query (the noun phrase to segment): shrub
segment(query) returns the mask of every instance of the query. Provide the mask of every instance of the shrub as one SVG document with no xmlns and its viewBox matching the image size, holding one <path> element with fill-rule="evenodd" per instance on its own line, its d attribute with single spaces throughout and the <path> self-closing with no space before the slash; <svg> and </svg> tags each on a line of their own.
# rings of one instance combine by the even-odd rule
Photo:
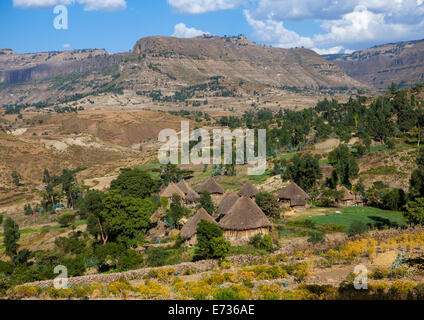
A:
<svg viewBox="0 0 424 320">
<path fill-rule="evenodd" d="M 158 248 L 153 248 L 149 249 L 147 253 L 147 257 L 146 261 L 148 266 L 153 267 L 159 267 L 167 264 L 167 261 L 170 257 L 170 253 L 164 248 L 156 247 Z"/>
<path fill-rule="evenodd" d="M 133 290 L 130 284 L 126 282 L 122 282 L 120 281 L 118 282 L 113 282 L 108 285 L 108 293 L 109 293 L 115 296 L 126 296 Z"/>
<path fill-rule="evenodd" d="M 378 268 L 374 270 L 369 276 L 371 279 L 380 280 L 388 277 L 390 272 L 390 270 L 386 268 Z"/>
<path fill-rule="evenodd" d="M 321 243 L 325 242 L 325 237 L 323 232 L 317 231 L 313 231 L 315 232 L 310 232 L 309 235 L 308 242 L 315 244 L 317 243 Z"/>
<path fill-rule="evenodd" d="M 368 230 L 368 225 L 363 222 L 359 220 L 356 220 L 351 223 L 347 231 L 347 235 L 351 237 L 356 235 L 360 235 L 366 233 Z"/>
<path fill-rule="evenodd" d="M 74 213 L 68 212 L 69 213 L 64 213 L 60 215 L 57 219 L 57 222 L 61 225 L 59 226 L 64 227 L 68 226 L 74 222 L 76 217 Z"/>
<path fill-rule="evenodd" d="M 259 248 L 267 251 L 271 251 L 272 247 L 272 238 L 268 235 L 264 235 L 261 240 L 259 244 Z"/>
<path fill-rule="evenodd" d="M 232 288 L 227 288 L 219 289 L 213 296 L 215 300 L 245 300 L 246 298 L 240 294 L 238 290 L 234 288 L 230 287 Z"/>
</svg>

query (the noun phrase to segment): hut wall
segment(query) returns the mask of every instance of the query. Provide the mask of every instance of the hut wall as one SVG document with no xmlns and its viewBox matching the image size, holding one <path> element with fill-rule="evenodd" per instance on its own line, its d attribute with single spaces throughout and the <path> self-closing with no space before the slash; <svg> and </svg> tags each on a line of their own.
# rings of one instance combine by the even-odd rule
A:
<svg viewBox="0 0 424 320">
<path fill-rule="evenodd" d="M 256 229 L 246 230 L 241 231 L 231 230 L 225 230 L 224 233 L 224 237 L 233 244 L 239 243 L 243 243 L 247 242 L 254 236 L 258 234 L 269 234 L 269 229 L 267 228 L 260 228 Z"/>
<path fill-rule="evenodd" d="M 196 245 L 197 243 L 197 235 L 194 235 L 193 237 L 189 239 L 185 242 L 186 246 L 192 247 Z"/>
<path fill-rule="evenodd" d="M 285 209 L 289 209 L 291 207 L 291 203 L 290 200 L 280 200 L 281 204 L 282 202 L 282 207 Z"/>
</svg>

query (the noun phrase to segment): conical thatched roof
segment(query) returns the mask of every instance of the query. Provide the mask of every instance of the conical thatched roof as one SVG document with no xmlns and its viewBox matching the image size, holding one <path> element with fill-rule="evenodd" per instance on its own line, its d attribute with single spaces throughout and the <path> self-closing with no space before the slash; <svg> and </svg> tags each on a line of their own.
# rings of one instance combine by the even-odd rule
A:
<svg viewBox="0 0 424 320">
<path fill-rule="evenodd" d="M 179 195 L 182 199 L 185 199 L 185 195 L 184 192 L 173 183 L 170 183 L 167 188 L 161 193 L 160 197 L 170 198 L 175 194 Z"/>
<path fill-rule="evenodd" d="M 186 201 L 193 203 L 198 202 L 200 198 L 200 195 L 196 192 L 193 190 L 189 190 L 189 191 L 186 195 L 185 200 L 186 198 Z"/>
<path fill-rule="evenodd" d="M 239 198 L 236 202 L 231 208 L 220 222 L 220 226 L 225 230 L 233 230 L 240 231 L 271 227 L 271 223 L 263 212 L 251 198 L 246 196 L 242 196 L 244 197 Z"/>
<path fill-rule="evenodd" d="M 219 204 L 216 213 L 217 216 L 223 216 L 227 214 L 227 213 L 231 208 L 237 201 L 239 198 L 238 194 L 236 192 L 228 190 Z"/>
<path fill-rule="evenodd" d="M 182 180 L 176 184 L 180 189 L 182 191 L 186 194 L 188 194 L 190 190 L 193 190 L 187 182 L 184 179 Z"/>
<path fill-rule="evenodd" d="M 306 205 L 306 201 L 310 199 L 309 195 L 298 186 L 295 182 L 291 182 L 288 186 L 278 193 L 277 196 L 280 200 L 290 200 L 291 204 L 291 206 L 304 206 Z"/>
<path fill-rule="evenodd" d="M 216 223 L 212 216 L 209 215 L 207 211 L 203 208 L 201 208 L 183 227 L 181 231 L 180 235 L 182 239 L 186 240 L 191 238 L 196 234 L 198 225 L 201 220 L 205 220 L 209 222 Z"/>
<path fill-rule="evenodd" d="M 224 190 L 220 187 L 212 177 L 209 177 L 201 187 L 199 187 L 197 191 L 199 194 L 205 192 L 203 191 L 207 191 L 211 194 L 224 194 Z"/>
<path fill-rule="evenodd" d="M 248 196 L 252 198 L 256 196 L 259 192 L 259 191 L 249 180 L 238 193 L 239 196 L 244 196 L 244 195 Z"/>
<path fill-rule="evenodd" d="M 184 180 L 181 180 L 177 185 L 178 188 L 182 191 L 183 191 L 186 196 L 186 200 L 193 203 L 193 202 L 197 202 L 200 198 L 200 195 L 192 189 L 190 185 Z"/>
</svg>

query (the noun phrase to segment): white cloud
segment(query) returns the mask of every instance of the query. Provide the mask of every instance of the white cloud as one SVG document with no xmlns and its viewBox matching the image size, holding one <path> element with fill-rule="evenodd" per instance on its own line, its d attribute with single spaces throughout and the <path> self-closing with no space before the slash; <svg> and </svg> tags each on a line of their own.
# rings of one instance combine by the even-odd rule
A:
<svg viewBox="0 0 424 320">
<path fill-rule="evenodd" d="M 253 29 L 254 34 L 260 41 L 280 47 L 303 46 L 313 49 L 318 52 L 335 52 L 338 48 L 340 52 L 350 52 L 349 48 L 367 47 L 379 43 L 424 38 L 424 0 L 346 0 L 342 1 L 334 0 L 257 0 L 256 5 L 245 11 L 246 19 Z M 317 30 L 317 33 L 309 37 L 304 37 L 295 32 L 284 27 L 284 21 L 298 21 L 305 20 L 320 21 L 322 30 Z"/>
<path fill-rule="evenodd" d="M 249 24 L 254 30 L 254 35 L 266 43 L 271 44 L 277 47 L 289 48 L 292 47 L 311 47 L 314 45 L 312 40 L 306 37 L 302 37 L 295 32 L 289 30 L 285 28 L 282 21 L 277 21 L 270 19 L 268 19 L 265 21 L 256 20 L 250 16 L 249 12 L 245 9 L 244 13 L 247 20 Z"/>
<path fill-rule="evenodd" d="M 63 44 L 63 48 L 66 49 L 68 49 L 72 46 L 69 44 Z"/>
<path fill-rule="evenodd" d="M 237 8 L 241 4 L 249 2 L 249 0 L 167 0 L 169 5 L 175 8 L 179 11 L 183 13 L 198 14 L 215 11 L 222 10 L 233 9 Z"/>
<path fill-rule="evenodd" d="M 200 36 L 205 34 L 209 34 L 208 32 L 204 32 L 204 31 L 193 28 L 191 28 L 187 27 L 184 23 L 179 23 L 174 26 L 174 32 L 172 36 L 179 38 L 194 38 L 192 37 Z"/>
<path fill-rule="evenodd" d="M 332 54 L 346 53 L 346 50 L 341 46 L 337 46 L 332 48 L 324 49 L 312 48 L 312 50 L 321 55 Z"/>
<path fill-rule="evenodd" d="M 19 8 L 49 8 L 53 7 L 57 5 L 71 5 L 76 2 L 84 6 L 84 10 L 89 11 L 113 11 L 122 10 L 126 8 L 126 0 L 13 0 L 14 7 Z"/>
</svg>

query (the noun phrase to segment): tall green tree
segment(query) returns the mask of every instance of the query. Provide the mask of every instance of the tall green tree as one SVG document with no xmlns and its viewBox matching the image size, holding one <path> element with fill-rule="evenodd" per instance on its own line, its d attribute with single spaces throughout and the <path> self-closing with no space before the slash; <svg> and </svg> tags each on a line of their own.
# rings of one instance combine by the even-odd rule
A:
<svg viewBox="0 0 424 320">
<path fill-rule="evenodd" d="M 195 250 L 197 257 L 205 259 L 216 258 L 224 258 L 228 253 L 230 249 L 230 244 L 223 236 L 223 232 L 221 228 L 215 223 L 210 222 L 203 220 L 201 220 L 198 225 L 197 230 L 197 244 Z"/>
<path fill-rule="evenodd" d="M 18 242 L 20 238 L 20 233 L 18 224 L 11 218 L 7 217 L 5 221 L 3 226 L 4 230 L 4 239 L 5 251 L 6 255 L 13 259 L 17 254 L 19 246 Z"/>
<path fill-rule="evenodd" d="M 329 162 L 333 165 L 336 171 L 339 178 L 340 183 L 350 188 L 351 184 L 351 179 L 357 178 L 359 173 L 359 168 L 356 159 L 349 149 L 347 145 L 341 144 L 337 148 L 330 152 L 328 158 Z"/>
<path fill-rule="evenodd" d="M 158 191 L 160 186 L 160 182 L 153 180 L 149 174 L 144 171 L 137 169 L 130 170 L 126 170 L 121 173 L 116 180 L 112 180 L 110 189 L 119 193 L 123 197 L 128 197 L 145 198 L 149 197 L 154 193 Z"/>
<path fill-rule="evenodd" d="M 178 229 L 180 227 L 180 223 L 179 222 L 184 216 L 190 212 L 189 209 L 183 206 L 182 201 L 180 196 L 176 194 L 174 194 L 171 198 L 171 202 L 170 207 L 167 211 L 167 213 L 165 217 L 167 224 L 168 222 L 169 227 Z"/>
<path fill-rule="evenodd" d="M 284 180 L 293 180 L 297 184 L 303 189 L 308 192 L 315 186 L 317 182 L 322 176 L 322 171 L 319 164 L 319 160 L 317 156 L 313 156 L 310 154 L 301 154 L 303 155 L 296 154 L 290 162 L 283 162 L 282 165 L 283 169 L 282 178 Z"/>
<path fill-rule="evenodd" d="M 215 211 L 215 207 L 212 200 L 210 193 L 208 191 L 204 191 L 200 196 L 200 204 L 208 213 L 212 215 Z"/>
<path fill-rule="evenodd" d="M 278 217 L 280 213 L 280 205 L 278 201 L 271 193 L 267 192 L 261 192 L 256 195 L 255 200 L 256 203 L 262 210 L 267 216 L 274 217 Z"/>
<path fill-rule="evenodd" d="M 150 217 L 157 208 L 157 206 L 149 199 L 143 199 L 131 197 L 123 197 L 115 191 L 112 191 L 103 198 L 103 207 L 104 207 L 99 216 L 99 225 L 101 237 L 104 243 L 111 241 L 115 241 L 123 243 L 129 246 L 133 246 L 142 241 L 147 230 L 151 222 Z"/>
</svg>

